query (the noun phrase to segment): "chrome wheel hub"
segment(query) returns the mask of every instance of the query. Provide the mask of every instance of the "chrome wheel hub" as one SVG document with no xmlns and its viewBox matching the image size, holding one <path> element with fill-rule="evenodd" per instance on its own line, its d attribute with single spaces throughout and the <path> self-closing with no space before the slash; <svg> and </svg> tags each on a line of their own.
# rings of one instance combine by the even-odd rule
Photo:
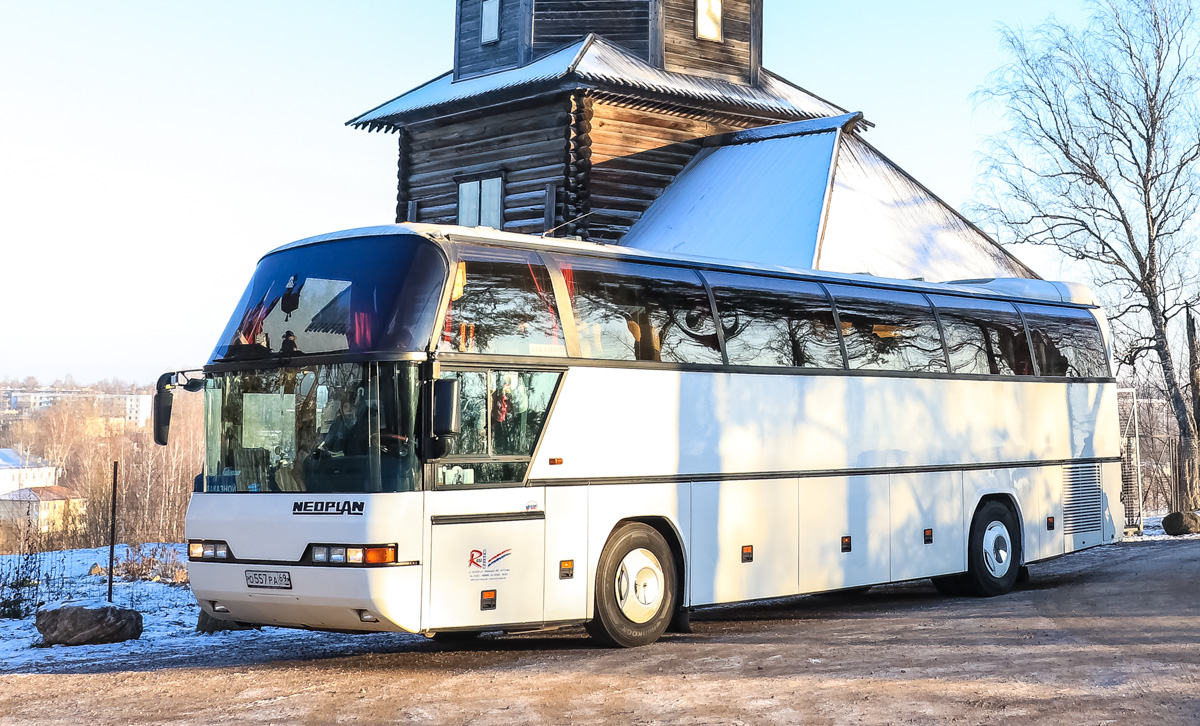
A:
<svg viewBox="0 0 1200 726">
<path fill-rule="evenodd" d="M 615 581 L 615 594 L 618 607 L 626 618 L 635 623 L 642 624 L 652 619 L 659 610 L 664 596 L 663 587 L 664 577 L 660 562 L 651 551 L 641 548 L 628 552 L 620 563 Z"/>
<path fill-rule="evenodd" d="M 984 533 L 982 547 L 983 562 L 991 576 L 998 579 L 1003 578 L 1011 567 L 1012 550 L 1010 533 L 1002 522 L 993 521 L 987 527 Z"/>
</svg>

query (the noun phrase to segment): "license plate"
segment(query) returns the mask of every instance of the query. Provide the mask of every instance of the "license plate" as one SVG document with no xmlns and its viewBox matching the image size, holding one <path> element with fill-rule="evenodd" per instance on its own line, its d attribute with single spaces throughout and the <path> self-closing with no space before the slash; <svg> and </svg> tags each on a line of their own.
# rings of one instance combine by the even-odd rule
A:
<svg viewBox="0 0 1200 726">
<path fill-rule="evenodd" d="M 282 589 L 292 589 L 292 585 L 289 572 L 264 571 L 245 571 L 246 585 L 251 588 Z"/>
</svg>

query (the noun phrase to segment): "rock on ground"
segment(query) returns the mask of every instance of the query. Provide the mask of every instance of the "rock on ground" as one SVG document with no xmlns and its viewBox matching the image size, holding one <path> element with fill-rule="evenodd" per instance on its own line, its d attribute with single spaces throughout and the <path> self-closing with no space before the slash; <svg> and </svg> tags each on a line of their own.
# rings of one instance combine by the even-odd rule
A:
<svg viewBox="0 0 1200 726">
<path fill-rule="evenodd" d="M 115 643 L 139 638 L 143 631 L 143 622 L 141 614 L 134 610 L 109 606 L 94 608 L 78 606 L 66 606 L 55 609 L 38 611 L 34 624 L 42 636 L 44 645 L 77 645 Z"/>
<path fill-rule="evenodd" d="M 1165 516 L 1162 520 L 1162 526 L 1165 533 L 1169 535 L 1176 536 L 1188 534 L 1196 534 L 1200 533 L 1200 516 L 1192 512 L 1175 512 Z"/>
</svg>

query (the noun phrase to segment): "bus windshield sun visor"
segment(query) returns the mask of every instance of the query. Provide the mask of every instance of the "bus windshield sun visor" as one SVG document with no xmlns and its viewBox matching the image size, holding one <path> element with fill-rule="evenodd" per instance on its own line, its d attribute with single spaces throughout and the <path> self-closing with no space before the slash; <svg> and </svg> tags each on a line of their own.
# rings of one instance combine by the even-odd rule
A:
<svg viewBox="0 0 1200 726">
<path fill-rule="evenodd" d="M 440 295 L 447 274 L 445 262 L 433 244 L 416 236 L 398 235 L 359 238 L 295 247 L 263 257 L 210 359 L 210 363 L 280 359 L 306 355 L 346 352 L 406 352 L 426 350 L 432 335 Z"/>
</svg>

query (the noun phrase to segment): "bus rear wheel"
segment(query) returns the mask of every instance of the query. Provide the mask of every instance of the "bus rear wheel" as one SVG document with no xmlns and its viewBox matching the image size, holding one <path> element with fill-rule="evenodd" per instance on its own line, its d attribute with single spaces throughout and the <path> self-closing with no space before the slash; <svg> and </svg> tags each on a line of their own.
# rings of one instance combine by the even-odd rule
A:
<svg viewBox="0 0 1200 726">
<path fill-rule="evenodd" d="M 674 560 L 669 546 L 660 533 L 645 523 L 631 522 L 620 527 L 612 534 L 601 555 L 597 567 L 595 614 L 587 629 L 592 636 L 607 644 L 622 647 L 633 647 L 653 643 L 663 634 L 675 613 L 677 588 Z"/>
<path fill-rule="evenodd" d="M 1011 591 L 1018 578 L 1021 568 L 1021 553 L 1020 531 L 1016 516 L 1010 507 L 995 501 L 987 501 L 977 511 L 972 522 L 968 546 L 968 570 L 963 576 L 961 583 L 966 592 L 977 596 L 986 597 L 998 596 Z"/>
</svg>

